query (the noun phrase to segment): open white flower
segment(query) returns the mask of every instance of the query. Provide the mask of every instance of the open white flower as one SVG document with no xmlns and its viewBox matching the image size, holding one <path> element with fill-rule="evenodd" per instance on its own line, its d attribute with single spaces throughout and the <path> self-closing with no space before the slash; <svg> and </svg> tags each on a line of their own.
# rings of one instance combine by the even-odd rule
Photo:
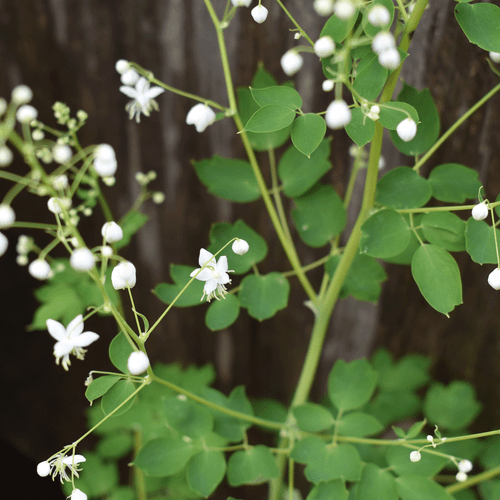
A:
<svg viewBox="0 0 500 500">
<path fill-rule="evenodd" d="M 199 262 L 200 268 L 195 269 L 190 275 L 201 281 L 205 281 L 204 292 L 201 300 L 203 300 L 206 294 L 208 303 L 214 298 L 220 300 L 218 295 L 223 298 L 227 293 L 226 288 L 224 285 L 232 282 L 227 272 L 235 272 L 228 269 L 228 262 L 226 256 L 221 256 L 217 262 L 213 254 L 202 248 L 199 255 Z"/>
<path fill-rule="evenodd" d="M 50 319 L 46 321 L 47 328 L 50 335 L 57 341 L 54 347 L 54 354 L 56 358 L 57 365 L 62 357 L 62 366 L 67 372 L 69 364 L 71 364 L 69 356 L 71 353 L 79 359 L 83 360 L 86 352 L 83 348 L 89 345 L 98 339 L 99 335 L 93 332 L 83 332 L 84 325 L 81 313 L 71 321 L 66 328 L 62 324 L 57 321 Z"/>
<path fill-rule="evenodd" d="M 51 473 L 53 468 L 52 480 L 59 473 L 61 484 L 64 481 L 71 481 L 71 477 L 67 474 L 66 468 L 68 468 L 72 476 L 79 477 L 78 473 L 81 469 L 77 468 L 78 464 L 87 460 L 83 455 L 78 454 L 67 456 L 58 453 L 53 459 L 39 463 L 37 467 L 37 471 L 40 476 L 45 477 Z"/>
<path fill-rule="evenodd" d="M 166 90 L 158 86 L 154 86 L 150 89 L 150 84 L 145 77 L 140 77 L 134 87 L 126 86 L 121 86 L 119 90 L 133 100 L 128 103 L 125 108 L 129 113 L 130 120 L 135 117 L 137 123 L 140 123 L 140 114 L 142 113 L 146 116 L 150 115 L 151 110 L 158 110 L 159 108 L 157 102 L 153 99 L 162 93 Z"/>
<path fill-rule="evenodd" d="M 198 103 L 190 109 L 186 117 L 186 123 L 190 125 L 195 125 L 197 132 L 201 133 L 210 125 L 215 122 L 216 115 L 212 109 L 209 106 L 202 103 Z"/>
</svg>

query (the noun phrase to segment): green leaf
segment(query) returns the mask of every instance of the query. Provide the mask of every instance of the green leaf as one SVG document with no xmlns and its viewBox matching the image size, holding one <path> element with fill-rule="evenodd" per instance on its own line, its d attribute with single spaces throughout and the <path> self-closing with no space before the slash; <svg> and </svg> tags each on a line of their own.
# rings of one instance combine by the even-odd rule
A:
<svg viewBox="0 0 500 500">
<path fill-rule="evenodd" d="M 466 223 L 456 215 L 450 212 L 431 212 L 423 216 L 421 220 L 421 225 L 424 237 L 432 244 L 439 246 L 448 251 L 464 251 L 466 247 L 465 244 L 465 233 Z"/>
<path fill-rule="evenodd" d="M 448 163 L 435 167 L 431 172 L 428 179 L 433 192 L 433 197 L 443 202 L 462 203 L 467 199 L 474 199 L 477 197 L 479 188 L 481 187 L 481 183 L 478 179 L 478 172 L 463 165 L 452 163 Z"/>
<path fill-rule="evenodd" d="M 337 422 L 336 428 L 339 433 L 346 436 L 362 437 L 375 435 L 381 432 L 384 428 L 380 422 L 372 415 L 359 411 L 356 411 L 342 415 L 341 420 Z"/>
<path fill-rule="evenodd" d="M 420 92 L 404 82 L 403 89 L 398 95 L 397 100 L 401 102 L 405 102 L 411 105 L 417 110 L 420 122 L 417 128 L 417 134 L 411 141 L 405 142 L 401 140 L 395 131 L 391 131 L 391 138 L 395 146 L 405 155 L 413 156 L 422 154 L 430 148 L 438 138 L 440 129 L 440 120 L 438 112 L 429 89 L 424 89 Z"/>
<path fill-rule="evenodd" d="M 283 309 L 287 306 L 290 287 L 288 280 L 279 273 L 275 272 L 265 275 L 248 275 L 242 280 L 238 294 L 241 306 L 247 308 L 250 316 L 261 321 L 269 318 L 275 315 L 279 310 Z"/>
<path fill-rule="evenodd" d="M 187 436 L 193 439 L 203 438 L 211 432 L 214 424 L 214 418 L 210 411 L 206 408 L 188 399 L 181 399 L 177 397 L 173 397 L 164 399 L 163 412 L 168 427 L 177 430 L 183 436 Z"/>
<path fill-rule="evenodd" d="M 321 143 L 326 133 L 326 121 L 320 116 L 313 113 L 307 113 L 296 118 L 292 125 L 291 132 L 291 138 L 292 142 L 297 149 L 310 159 L 311 154 L 316 150 Z"/>
<path fill-rule="evenodd" d="M 267 105 L 257 110 L 249 119 L 245 126 L 244 131 L 259 133 L 275 132 L 291 125 L 294 120 L 296 115 L 295 111 L 287 107 L 274 105 Z"/>
<path fill-rule="evenodd" d="M 456 305 L 462 304 L 462 287 L 459 269 L 457 264 L 453 257 L 442 248 L 435 245 L 424 244 L 414 254 L 411 265 L 411 269 L 413 277 L 426 301 L 436 310 L 446 315 L 454 309 Z"/>
<path fill-rule="evenodd" d="M 128 373 L 127 362 L 130 355 L 134 349 L 128 341 L 124 333 L 120 332 L 114 337 L 109 346 L 109 350 L 108 350 L 110 359 L 114 366 L 119 370 L 124 373 Z"/>
<path fill-rule="evenodd" d="M 366 359 L 361 359 L 347 363 L 343 360 L 338 360 L 331 371 L 328 378 L 328 394 L 331 401 L 339 410 L 347 411 L 360 408 L 369 401 L 375 389 L 378 376 Z"/>
<path fill-rule="evenodd" d="M 293 110 L 302 108 L 302 99 L 299 93 L 293 88 L 285 86 L 272 86 L 265 88 L 254 88 L 250 87 L 251 95 L 260 107 L 264 107 L 270 105 L 274 105 L 292 109 Z"/>
<path fill-rule="evenodd" d="M 410 116 L 417 124 L 419 121 L 419 115 L 415 108 L 408 103 L 395 101 L 392 101 L 387 103 L 379 104 L 380 108 L 380 114 L 379 122 L 386 128 L 390 130 L 396 130 L 399 123 Z"/>
<path fill-rule="evenodd" d="M 233 294 L 229 294 L 225 296 L 225 300 L 217 300 L 211 303 L 207 310 L 205 317 L 205 323 L 208 328 L 213 331 L 218 331 L 229 327 L 236 321 L 239 315 L 240 309 L 238 298 Z"/>
<path fill-rule="evenodd" d="M 357 15 L 355 14 L 349 18 L 345 20 L 341 19 L 334 15 L 333 15 L 328 19 L 320 33 L 320 37 L 326 36 L 330 36 L 337 43 L 341 43 L 346 37 L 354 25 L 357 19 Z"/>
<path fill-rule="evenodd" d="M 268 420 L 280 423 L 285 423 L 287 418 L 288 412 L 287 408 L 282 404 L 277 401 L 269 398 L 260 398 L 262 399 L 252 400 L 255 416 Z"/>
<path fill-rule="evenodd" d="M 227 477 L 228 481 L 231 486 L 239 486 L 243 484 L 258 484 L 265 481 L 279 476 L 279 471 L 274 458 L 269 448 L 263 445 L 258 445 L 249 449 L 238 451 L 232 454 L 228 462 L 227 471 Z"/>
<path fill-rule="evenodd" d="M 191 278 L 190 273 L 196 268 L 189 266 L 170 264 L 170 275 L 175 284 L 165 283 L 161 283 L 156 286 L 153 291 L 156 296 L 165 303 L 170 304 L 181 291 Z M 188 307 L 201 304 L 200 300 L 203 295 L 204 282 L 195 279 L 183 293 L 175 303 L 175 307 Z"/>
<path fill-rule="evenodd" d="M 120 219 L 118 223 L 123 231 L 123 238 L 119 241 L 114 244 L 115 249 L 118 250 L 128 245 L 133 235 L 137 233 L 145 223 L 149 220 L 148 216 L 142 213 L 137 210 L 132 210 Z"/>
<path fill-rule="evenodd" d="M 450 460 L 445 457 L 434 455 L 430 453 L 426 453 L 425 450 L 421 451 L 422 459 L 418 462 L 411 462 L 410 457 L 410 453 L 412 450 L 405 447 L 398 447 L 392 446 L 387 449 L 386 459 L 389 466 L 397 475 L 401 476 L 407 474 L 418 474 L 422 476 L 433 477 L 443 469 Z"/>
<path fill-rule="evenodd" d="M 326 453 L 326 442 L 317 436 L 308 436 L 294 442 L 294 446 L 290 454 L 290 457 L 297 462 L 304 464 L 315 463 L 313 462 Z"/>
<path fill-rule="evenodd" d="M 500 34 L 498 28 L 500 24 L 500 7 L 491 3 L 477 3 L 475 4 L 461 3 L 455 7 L 455 16 L 460 26 L 470 42 L 487 51 L 500 52 Z"/>
<path fill-rule="evenodd" d="M 249 249 L 247 253 L 241 256 L 234 254 L 228 246 L 221 255 L 228 255 L 229 269 L 234 270 L 235 274 L 245 274 L 256 264 L 264 260 L 268 252 L 268 248 L 264 239 L 255 231 L 243 221 L 240 219 L 233 224 L 227 223 L 217 223 L 212 225 L 209 236 L 210 246 L 206 249 L 213 254 L 217 252 L 233 238 L 240 238 L 246 241 L 249 245 Z"/>
<path fill-rule="evenodd" d="M 418 175 L 416 171 L 409 167 L 397 167 L 384 175 L 377 183 L 376 199 L 376 203 L 382 206 L 396 209 L 419 208 L 425 205 L 431 197 L 432 191 L 426 179 Z"/>
<path fill-rule="evenodd" d="M 348 500 L 349 493 L 345 487 L 343 479 L 339 478 L 330 481 L 324 482 L 319 483 L 311 490 L 306 499 L 307 500 Z"/>
<path fill-rule="evenodd" d="M 331 164 L 329 160 L 330 153 L 331 139 L 328 138 L 323 140 L 317 149 L 312 153 L 309 159 L 294 146 L 290 146 L 284 153 L 280 159 L 278 166 L 278 174 L 283 186 L 283 193 L 289 197 L 296 197 L 304 194 L 327 172 L 331 169 Z"/>
<path fill-rule="evenodd" d="M 345 227 L 346 223 L 346 212 L 342 201 L 332 186 L 318 184 L 309 191 L 300 197 L 294 199 L 297 208 L 292 211 L 292 217 L 299 236 L 303 242 L 312 247 L 321 247 L 325 245 L 335 236 L 341 233 Z"/>
<path fill-rule="evenodd" d="M 404 251 L 409 242 L 412 231 L 403 218 L 399 213 L 391 209 L 384 209 L 373 213 L 363 224 L 361 228 L 362 233 L 360 240 L 360 252 L 378 258 L 386 258 L 395 256 Z"/>
<path fill-rule="evenodd" d="M 384 427 L 391 423 L 398 422 L 405 419 L 413 417 L 421 409 L 421 403 L 419 398 L 414 393 L 407 391 L 379 391 L 375 397 L 363 410 L 373 415 L 381 422 Z"/>
<path fill-rule="evenodd" d="M 210 496 L 221 482 L 224 477 L 226 470 L 226 463 L 223 452 L 216 450 L 203 450 L 194 456 L 190 461 L 187 468 L 187 478 L 189 486 L 195 491 L 206 498 Z"/>
<path fill-rule="evenodd" d="M 105 375 L 93 380 L 86 390 L 85 395 L 88 400 L 92 403 L 96 399 L 102 396 L 119 380 L 119 376 L 109 375 Z"/>
<path fill-rule="evenodd" d="M 363 469 L 360 481 L 357 483 L 356 490 L 355 500 L 397 500 L 398 496 L 394 476 L 387 470 L 382 469 L 371 463 L 367 463 Z"/>
<path fill-rule="evenodd" d="M 100 440 L 97 446 L 97 450 L 100 456 L 104 458 L 112 458 L 116 459 L 123 458 L 133 450 L 133 439 L 131 433 L 127 432 L 119 431 L 108 434 L 101 439 Z"/>
<path fill-rule="evenodd" d="M 495 241 L 495 237 L 493 232 L 493 228 L 484 221 L 477 221 L 470 217 L 467 222 L 465 232 L 466 251 L 474 262 L 481 264 L 497 264 L 497 259 Z M 497 239 L 500 243 L 500 230 L 495 229 Z"/>
<path fill-rule="evenodd" d="M 252 169 L 250 163 L 242 160 L 225 158 L 216 155 L 209 159 L 193 162 L 194 167 L 200 180 L 207 188 L 210 193 L 228 200 L 243 203 L 251 202 L 259 199 L 261 195 L 258 184 Z"/>
<path fill-rule="evenodd" d="M 431 479 L 423 476 L 415 475 L 405 475 L 395 479 L 397 489 L 400 496 L 401 500 L 453 500 L 453 496 L 448 493 L 443 487 Z"/>
<path fill-rule="evenodd" d="M 472 423 L 481 410 L 481 404 L 477 401 L 474 387 L 470 384 L 464 381 L 453 381 L 446 387 L 439 383 L 435 383 L 426 393 L 424 404 L 424 413 L 431 424 L 437 424 L 440 428 L 451 429 L 463 429 Z"/>
<path fill-rule="evenodd" d="M 180 471 L 184 468 L 191 457 L 193 452 L 193 445 L 180 439 L 166 438 L 158 438 L 150 441 L 143 446 L 139 451 L 133 463 L 137 467 L 142 470 L 148 475 L 158 477 L 170 476 Z"/>
<path fill-rule="evenodd" d="M 372 140 L 375 133 L 375 122 L 364 115 L 360 107 L 356 107 L 351 112 L 351 121 L 345 127 L 345 129 L 350 138 L 360 147 L 364 146 Z"/>
<path fill-rule="evenodd" d="M 320 405 L 312 403 L 305 403 L 301 405 L 293 407 L 292 410 L 294 416 L 300 429 L 310 432 L 318 432 L 329 428 L 336 422 L 331 412 L 324 407 Z"/>
<path fill-rule="evenodd" d="M 383 89 L 388 75 L 388 70 L 380 65 L 377 54 L 371 51 L 358 62 L 356 69 L 356 75 L 353 86 L 358 93 L 368 101 L 374 101 Z"/>
<path fill-rule="evenodd" d="M 129 380 L 119 380 L 104 394 L 101 400 L 101 407 L 105 415 L 108 415 L 125 402 L 129 397 L 130 399 L 112 415 L 115 416 L 125 413 L 134 404 L 135 397 L 130 397 L 135 390 L 134 384 Z"/>
</svg>

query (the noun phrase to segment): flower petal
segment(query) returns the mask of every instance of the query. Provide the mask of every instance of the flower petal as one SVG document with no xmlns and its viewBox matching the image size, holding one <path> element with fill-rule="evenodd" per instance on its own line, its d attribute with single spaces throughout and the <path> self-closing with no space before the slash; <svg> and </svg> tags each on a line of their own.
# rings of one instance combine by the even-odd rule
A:
<svg viewBox="0 0 500 500">
<path fill-rule="evenodd" d="M 80 314 L 71 321 L 68 325 L 66 329 L 67 334 L 67 338 L 73 340 L 80 335 L 83 331 L 84 326 L 83 321 L 83 316 Z"/>
<path fill-rule="evenodd" d="M 66 464 L 67 465 L 77 464 L 81 462 L 85 462 L 87 460 L 84 456 L 77 454 L 69 456 L 68 456 L 62 459 L 62 462 Z"/>
<path fill-rule="evenodd" d="M 199 258 L 199 263 L 200 267 L 203 267 L 207 262 L 213 258 L 213 254 L 212 254 L 205 249 L 203 247 L 200 251 Z M 215 263 L 215 259 L 213 259 L 214 265 Z"/>
<path fill-rule="evenodd" d="M 200 271 L 200 272 L 196 277 L 196 279 L 202 281 L 206 281 L 212 278 L 213 277 L 211 269 L 205 268 Z M 199 268 L 192 272 L 190 276 L 192 277 L 201 269 Z"/>
<path fill-rule="evenodd" d="M 140 77 L 135 86 L 136 91 L 141 95 L 144 94 L 145 90 L 147 90 L 146 88 L 149 84 L 149 83 L 145 77 Z"/>
<path fill-rule="evenodd" d="M 145 94 L 145 96 L 148 100 L 156 97 L 166 91 L 162 88 L 157 86 L 154 86 L 154 87 L 148 90 Z"/>
<path fill-rule="evenodd" d="M 89 345 L 95 341 L 99 338 L 99 335 L 93 332 L 84 332 L 79 336 L 71 341 L 74 346 L 85 347 Z"/>
<path fill-rule="evenodd" d="M 137 90 L 132 87 L 128 86 L 122 86 L 118 89 L 127 96 L 133 99 L 137 99 L 138 95 Z"/>
<path fill-rule="evenodd" d="M 66 340 L 66 329 L 61 323 L 51 319 L 48 319 L 46 322 L 47 328 L 50 335 L 56 340 L 61 341 Z"/>
<path fill-rule="evenodd" d="M 217 264 L 217 270 L 218 270 L 220 274 L 225 273 L 228 271 L 228 261 L 226 256 L 221 256 L 218 261 Z"/>
<path fill-rule="evenodd" d="M 74 347 L 74 343 L 64 340 L 57 342 L 54 346 L 54 354 L 56 358 L 60 358 L 67 355 L 72 351 Z"/>
<path fill-rule="evenodd" d="M 205 282 L 204 288 L 204 292 L 208 295 L 210 295 L 217 287 L 217 280 L 216 280 L 212 278 Z"/>
</svg>

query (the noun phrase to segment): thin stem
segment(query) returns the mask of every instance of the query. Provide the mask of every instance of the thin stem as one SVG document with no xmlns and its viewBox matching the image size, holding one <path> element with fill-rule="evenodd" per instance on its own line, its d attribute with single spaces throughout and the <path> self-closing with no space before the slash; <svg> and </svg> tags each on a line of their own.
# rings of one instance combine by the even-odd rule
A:
<svg viewBox="0 0 500 500">
<path fill-rule="evenodd" d="M 276 1 L 280 6 L 287 16 L 288 16 L 291 21 L 297 28 L 302 36 L 314 47 L 314 43 L 311 39 L 301 27 L 294 18 L 284 6 L 281 0 L 276 0 Z"/>
</svg>

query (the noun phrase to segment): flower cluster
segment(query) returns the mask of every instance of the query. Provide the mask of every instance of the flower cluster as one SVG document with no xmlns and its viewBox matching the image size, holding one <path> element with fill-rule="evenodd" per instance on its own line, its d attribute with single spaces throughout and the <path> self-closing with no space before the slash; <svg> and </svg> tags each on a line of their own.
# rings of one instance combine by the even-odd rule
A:
<svg viewBox="0 0 500 500">
<path fill-rule="evenodd" d="M 65 481 L 71 481 L 71 477 L 68 475 L 67 468 L 72 476 L 80 477 L 78 473 L 81 469 L 77 467 L 79 463 L 87 461 L 83 455 L 76 454 L 69 456 L 58 453 L 55 457 L 47 461 L 40 462 L 37 466 L 37 472 L 41 477 L 45 477 L 51 474 L 53 480 L 58 473 L 62 484 Z"/>
<path fill-rule="evenodd" d="M 381 31 L 376 34 L 372 41 L 372 49 L 378 56 L 378 60 L 381 65 L 389 70 L 393 70 L 397 68 L 401 61 L 400 55 L 396 47 L 395 40 L 393 34 L 388 31 Z"/>
</svg>

